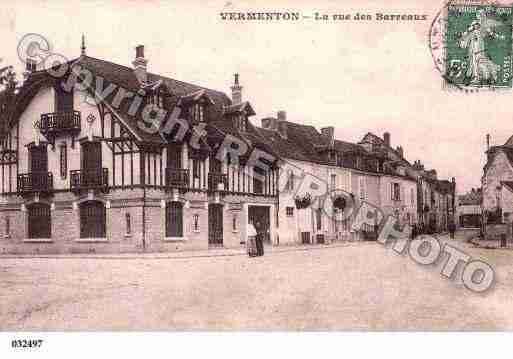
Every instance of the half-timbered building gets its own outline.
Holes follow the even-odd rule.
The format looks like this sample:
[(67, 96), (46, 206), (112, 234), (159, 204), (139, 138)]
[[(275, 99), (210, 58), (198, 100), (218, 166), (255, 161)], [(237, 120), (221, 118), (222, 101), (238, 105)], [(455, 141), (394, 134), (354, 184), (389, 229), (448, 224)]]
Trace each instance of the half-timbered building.
[[(242, 89), (236, 76), (231, 99), (224, 93), (183, 82), (148, 72), (143, 46), (137, 46), (133, 68), (87, 56), (83, 45), (81, 57), (49, 70), (38, 70), (29, 60), (25, 80), (12, 101), (2, 108), (2, 133), (0, 147), (0, 186), (1, 192), (0, 217), (1, 251), (15, 253), (120, 252), (204, 249), (217, 246), (237, 247), (246, 241), (246, 226), (249, 220), (259, 224), (259, 229), (271, 243), (277, 216), (276, 209), (278, 171), (274, 154), (248, 120), (255, 113), (250, 103), (242, 101)], [(237, 159), (233, 154), (233, 143), (248, 149)], [(257, 151), (268, 161), (249, 161)]]

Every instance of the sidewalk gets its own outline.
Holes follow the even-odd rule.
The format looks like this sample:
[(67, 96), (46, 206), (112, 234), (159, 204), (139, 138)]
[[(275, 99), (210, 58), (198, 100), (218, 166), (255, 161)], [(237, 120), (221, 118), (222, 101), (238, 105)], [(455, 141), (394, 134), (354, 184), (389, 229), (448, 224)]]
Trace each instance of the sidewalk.
[[(47, 259), (118, 259), (177, 259), (200, 258), (222, 257), (247, 256), (246, 247), (239, 248), (213, 248), (205, 250), (170, 252), (133, 253), (107, 254), (68, 254), (30, 255), (22, 254), (18, 255), (6, 254), (0, 254), (0, 260), (5, 259), (32, 259), (36, 258)], [(318, 250), (323, 250), (332, 248), (370, 244), (375, 244), (378, 242), (370, 241), (345, 241), (328, 244), (274, 246), (268, 245), (265, 246), (264, 255), (269, 255), (290, 252)]]
[(500, 242), (500, 240), (480, 240), (474, 239), (469, 241), (469, 243), (475, 247), (479, 248), (490, 249), (506, 249), (510, 250), (513, 249), (513, 242), (507, 240), (506, 247), (501, 247)]

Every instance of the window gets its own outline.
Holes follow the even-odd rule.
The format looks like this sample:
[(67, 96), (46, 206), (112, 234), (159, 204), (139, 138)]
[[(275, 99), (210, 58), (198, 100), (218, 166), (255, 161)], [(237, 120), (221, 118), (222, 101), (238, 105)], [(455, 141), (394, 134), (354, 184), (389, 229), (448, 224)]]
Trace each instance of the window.
[(241, 114), (235, 117), (235, 125), (239, 131), (244, 132), (248, 131), (247, 130), (247, 119), (245, 115), (243, 114)]
[(317, 230), (322, 230), (322, 208), (318, 208), (316, 211), (316, 221), (317, 227), (316, 225)]
[(60, 147), (60, 175), (62, 179), (66, 179), (67, 175), (67, 148), (66, 143), (62, 143)]
[(359, 177), (359, 196), (360, 200), (365, 200), (366, 198), (366, 188), (365, 177)]
[(204, 108), (203, 104), (199, 103), (195, 103), (190, 109), (189, 108), (191, 121), (196, 123), (200, 122), (204, 122)]
[(261, 178), (265, 175), (265, 171), (263, 170), (259, 167), (255, 166), (254, 168), (253, 181), (253, 193), (258, 194), (263, 194), (263, 182)]
[(163, 108), (163, 96), (157, 91), (150, 96), (150, 103), (155, 105), (160, 108)]
[(126, 234), (131, 234), (131, 218), (130, 213), (127, 212), (125, 215), (126, 219)]
[(415, 195), (414, 191), (413, 187), (410, 191), (410, 201), (412, 206), (413, 206), (415, 202), (414, 193)]
[(286, 215), (289, 217), (293, 216), (294, 211), (294, 207), (286, 207)]
[(336, 188), (336, 174), (331, 174), (331, 190), (335, 190)]
[(183, 206), (181, 202), (168, 202), (166, 205), (166, 237), (183, 237)]
[(8, 216), (6, 217), (5, 218), (5, 232), (6, 236), (9, 236), (10, 234), (10, 217)]
[(232, 229), (235, 233), (238, 229), (237, 228), (237, 215), (233, 215), (232, 220)]
[(200, 160), (198, 159), (193, 159), (193, 178), (200, 178)]
[(394, 201), (400, 201), (401, 197), (400, 190), (400, 184), (398, 183), (391, 183), (391, 199)]
[(80, 206), (80, 238), (102, 238), (106, 236), (106, 212), (105, 207), (103, 203), (99, 201), (85, 201)]
[(28, 238), (51, 238), (51, 215), (50, 206), (46, 204), (40, 203), (35, 203), (28, 207)]
[(198, 214), (194, 214), (193, 217), (193, 229), (195, 232), (199, 232), (199, 216)]
[(170, 168), (174, 169), (178, 169), (182, 168), (182, 149), (180, 144), (176, 143), (171, 143), (168, 145), (167, 152), (167, 167)]
[(61, 83), (59, 83), (55, 88), (55, 112), (68, 112), (73, 111), (73, 91), (65, 91), (62, 87)]
[(291, 192), (294, 188), (294, 174), (292, 170), (288, 170), (288, 178), (286, 186), (286, 190), (291, 190)]

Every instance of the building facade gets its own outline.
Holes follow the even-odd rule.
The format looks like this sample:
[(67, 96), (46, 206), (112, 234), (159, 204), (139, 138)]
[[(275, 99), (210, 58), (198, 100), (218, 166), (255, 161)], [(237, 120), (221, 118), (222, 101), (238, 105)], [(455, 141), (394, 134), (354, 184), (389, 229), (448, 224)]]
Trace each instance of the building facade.
[(457, 199), (456, 211), (458, 220), (457, 225), (461, 228), (481, 228), (482, 212), (481, 206), (482, 198), (482, 193), (480, 188), (475, 189), (473, 187), (468, 193), (458, 196)]
[(326, 209), (320, 211), (318, 205), (302, 208), (303, 198), (298, 198), (298, 194), (303, 196), (307, 191), (303, 185), (313, 177), (319, 180), (320, 188), (324, 182), (332, 204), (341, 190), (350, 196), (346, 202), (351, 202), (357, 208), (366, 203), (378, 208), (384, 216), (394, 216), (400, 225), (416, 225), (418, 221), (418, 207), (417, 198), (418, 174), (404, 157), (402, 148), (393, 149), (390, 145), (390, 134), (386, 133), (383, 139), (371, 133), (367, 134), (359, 143), (351, 143), (334, 139), (334, 127), (322, 128), (319, 133), (313, 126), (304, 125), (288, 121), (285, 113), (281, 110), (276, 118), (263, 118), (261, 132), (271, 148), (287, 163), (281, 169), (287, 172), (280, 177), (286, 179), (279, 186), (279, 217), (278, 236), (281, 243), (320, 243), (351, 239), (377, 239), (378, 216), (375, 224), (366, 223), (361, 230), (354, 230), (351, 225), (354, 216), (340, 218), (344, 212), (332, 205), (334, 213), (326, 213)]
[[(178, 81), (148, 72), (143, 46), (138, 46), (132, 68), (87, 56), (84, 49), (80, 57), (67, 63), (64, 75), (59, 76), (27, 65), (26, 79), (18, 90), (14, 100), (2, 107), (2, 124), (0, 176), (1, 195), (0, 214), (1, 252), (6, 253), (81, 253), (151, 251), (202, 249), (219, 246), (238, 247), (246, 241), (246, 226), (251, 220), (269, 242), (273, 242), (277, 217), (277, 191), (278, 173), (275, 156), (248, 119), (255, 114), (250, 103), (242, 101), (242, 90), (236, 74), (231, 99), (221, 92)], [(246, 148), (245, 152), (233, 152), (234, 145)], [(159, 114), (177, 114), (165, 117)], [(261, 158), (271, 159), (264, 163)]]

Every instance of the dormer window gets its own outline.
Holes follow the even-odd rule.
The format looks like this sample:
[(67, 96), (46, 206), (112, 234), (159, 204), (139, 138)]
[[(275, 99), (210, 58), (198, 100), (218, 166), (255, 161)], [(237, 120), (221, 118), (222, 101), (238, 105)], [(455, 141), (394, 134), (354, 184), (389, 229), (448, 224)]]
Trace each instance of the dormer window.
[(153, 103), (157, 105), (159, 108), (163, 108), (163, 98), (160, 94), (157, 94), (153, 95)]
[(245, 115), (243, 114), (241, 114), (235, 117), (235, 124), (237, 128), (240, 132), (246, 132), (247, 130), (247, 119)]
[(190, 115), (191, 121), (196, 123), (203, 122), (204, 122), (204, 105), (201, 103), (196, 103), (191, 106), (190, 111)]
[(154, 92), (149, 95), (149, 102), (159, 107), (159, 108), (163, 108), (164, 106), (164, 102), (162, 94), (158, 91)]

